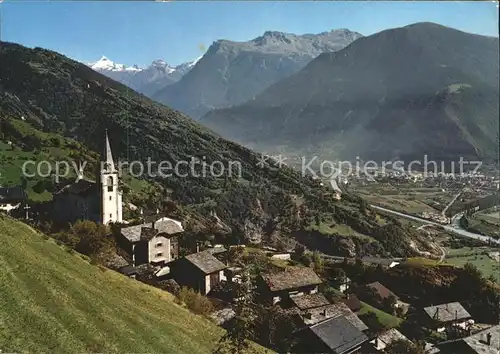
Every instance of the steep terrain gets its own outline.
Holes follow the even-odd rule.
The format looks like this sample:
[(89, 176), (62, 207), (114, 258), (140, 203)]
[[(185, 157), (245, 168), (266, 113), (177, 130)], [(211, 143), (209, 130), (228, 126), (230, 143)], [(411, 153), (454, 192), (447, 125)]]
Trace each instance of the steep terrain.
[(329, 159), (338, 157), (352, 159), (359, 155), (362, 160), (423, 160), (425, 153), (430, 159), (443, 160), (458, 159), (461, 155), (465, 159), (494, 158), (497, 145), (498, 121), (498, 38), (475, 35), (430, 23), (420, 23), (389, 30), (359, 39), (339, 52), (322, 54), (298, 73), (272, 86), (257, 97), (239, 106), (211, 112), (202, 118), (201, 122), (227, 138), (246, 144), (257, 149), (280, 150), (289, 153), (317, 155)]
[(140, 68), (136, 66), (128, 67), (122, 64), (117, 64), (105, 57), (103, 57), (97, 61), (89, 64), (92, 69), (126, 85), (136, 91), (144, 94), (149, 97), (161, 89), (176, 82), (182, 78), (182, 76), (189, 72), (196, 63), (195, 61), (181, 64), (177, 66), (173, 67), (168, 64), (161, 59), (153, 61), (147, 68)]
[(0, 267), (0, 348), (1, 352), (46, 353), (104, 352), (109, 353), (142, 352), (175, 353), (210, 353), (223, 331), (204, 318), (195, 315), (173, 302), (173, 296), (168, 293), (127, 278), (113, 271), (99, 268), (90, 264), (77, 254), (72, 254), (23, 224), (0, 215)]
[[(277, 166), (272, 160), (262, 161), (261, 156), (247, 149), (219, 137), (180, 113), (158, 104), (85, 66), (54, 52), (41, 49), (31, 49), (10, 43), (2, 43), (0, 47), (0, 116), (3, 124), (23, 124), (43, 133), (59, 134), (73, 139), (86, 148), (77, 149), (83, 153), (87, 149), (96, 154), (103, 151), (104, 132), (107, 127), (115, 156), (131, 163), (135, 161), (142, 162), (146, 173), (148, 157), (157, 163), (151, 167), (152, 175), (156, 173), (160, 162), (182, 167), (167, 178), (145, 174), (142, 178), (162, 185), (154, 193), (158, 207), (172, 213), (183, 221), (189, 230), (202, 230), (211, 235), (225, 233), (231, 242), (240, 241), (286, 243), (293, 235), (314, 242), (316, 247), (333, 254), (387, 254), (402, 255), (411, 253), (408, 240), (414, 235), (412, 231), (396, 225), (380, 225), (373, 211), (362, 210), (359, 197), (344, 192), (341, 202), (334, 199), (333, 190), (299, 174), (290, 168)], [(210, 166), (216, 161), (214, 173), (207, 172), (203, 178), (203, 165), (199, 162), (193, 169), (177, 165), (181, 161), (191, 164), (192, 158), (198, 158)], [(359, 237), (344, 234), (341, 228), (331, 228), (335, 225), (348, 225), (358, 233)], [(19, 136), (10, 134), (15, 148), (23, 149), (26, 142)], [(311, 232), (313, 223), (320, 230)], [(323, 235), (329, 242), (321, 242)]]
[(342, 29), (318, 34), (297, 35), (288, 33), (268, 31), (261, 36), (246, 42), (236, 42), (225, 40), (220, 40), (213, 43), (206, 53), (193, 69), (178, 82), (156, 93), (153, 98), (185, 113), (194, 118), (199, 117), (211, 109), (231, 106), (242, 103), (261, 92), (272, 84), (300, 70), (310, 61), (323, 52), (333, 52), (341, 49), (362, 36), (358, 33)]

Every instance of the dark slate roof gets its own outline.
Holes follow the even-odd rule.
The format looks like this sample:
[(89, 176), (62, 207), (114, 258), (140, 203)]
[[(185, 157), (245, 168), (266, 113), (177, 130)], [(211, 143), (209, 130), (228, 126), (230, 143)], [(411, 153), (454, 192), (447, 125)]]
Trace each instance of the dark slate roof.
[(300, 309), (302, 310), (307, 309), (318, 307), (330, 304), (330, 303), (323, 294), (319, 293), (307, 295), (299, 296), (295, 296), (291, 298), (292, 302)]
[(205, 251), (200, 252), (192, 254), (184, 257), (184, 258), (206, 274), (210, 274), (227, 268), (227, 266), (216, 258), (209, 252)]
[(367, 284), (367, 287), (372, 288), (382, 299), (386, 299), (387, 298), (391, 295), (395, 297), (396, 299), (400, 299), (395, 294), (379, 282), (375, 282), (373, 283)]
[(15, 202), (20, 202), (26, 200), (26, 195), (24, 191), (21, 186), (18, 186), (14, 187), (0, 187), (0, 202), (6, 203)]
[(454, 302), (452, 303), (442, 304), (428, 307), (424, 308), (424, 310), (428, 316), (435, 320), (439, 322), (446, 322), (465, 319), (472, 317), (470, 315), (459, 302)]
[(341, 354), (346, 353), (360, 345), (368, 340), (367, 336), (354, 326), (344, 317), (339, 317), (335, 318), (332, 318), (317, 324), (310, 327), (311, 331), (328, 347), (336, 354)]
[[(465, 338), (463, 340), (473, 351), (479, 354), (496, 354), (500, 353), (500, 325), (496, 325), (473, 335)], [(489, 346), (487, 343), (488, 334), (491, 334)]]
[(121, 228), (121, 234), (131, 242), (137, 242), (141, 240), (149, 240), (154, 237), (160, 234), (172, 235), (183, 231), (183, 229), (179, 222), (171, 219), (164, 218), (154, 223), (154, 231), (152, 228), (153, 222)]
[(392, 343), (396, 341), (409, 341), (409, 339), (396, 329), (392, 328), (382, 333), (377, 336), (377, 339), (381, 342), (386, 346), (388, 346)]
[(361, 331), (367, 330), (368, 328), (358, 317), (358, 316), (351, 311), (344, 303), (340, 302), (340, 303), (324, 305), (324, 306), (313, 308), (305, 310), (301, 313), (303, 320), (304, 324), (309, 325), (313, 325), (320, 322), (330, 318), (344, 317), (355, 327)]
[(137, 274), (137, 270), (135, 267), (128, 265), (127, 266), (121, 267), (118, 271), (123, 274), (128, 276)]
[(278, 291), (298, 288), (306, 286), (314, 285), (318, 285), (322, 283), (321, 279), (319, 277), (311, 268), (303, 267), (289, 267), (283, 271), (275, 273), (267, 274), (263, 275), (262, 277), (268, 286), (271, 291)]
[(57, 195), (63, 194), (80, 195), (84, 196), (95, 193), (99, 193), (98, 186), (96, 182), (85, 179), (81, 179), (65, 186), (55, 193)]

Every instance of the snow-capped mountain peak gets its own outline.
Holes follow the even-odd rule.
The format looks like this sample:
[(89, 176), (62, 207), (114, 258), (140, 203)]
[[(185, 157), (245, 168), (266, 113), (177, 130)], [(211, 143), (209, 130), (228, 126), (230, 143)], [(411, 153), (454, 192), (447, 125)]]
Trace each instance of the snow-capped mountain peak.
[(127, 67), (123, 64), (118, 64), (114, 62), (105, 56), (103, 56), (97, 61), (89, 64), (89, 66), (93, 69), (97, 71), (138, 71), (143, 70), (140, 68), (136, 65), (129, 67)]
[(192, 62), (182, 64), (172, 67), (162, 59), (156, 59), (148, 66), (144, 68), (138, 67), (137, 65), (129, 66), (122, 64), (118, 64), (103, 55), (98, 61), (86, 64), (92, 69), (124, 84), (135, 90), (144, 94), (150, 96), (160, 89), (176, 82), (195, 65), (199, 58)]

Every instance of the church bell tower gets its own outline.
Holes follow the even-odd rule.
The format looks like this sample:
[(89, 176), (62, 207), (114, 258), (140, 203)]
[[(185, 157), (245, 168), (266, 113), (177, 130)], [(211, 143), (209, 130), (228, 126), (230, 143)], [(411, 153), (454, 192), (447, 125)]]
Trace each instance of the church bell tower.
[(119, 188), (119, 172), (116, 168), (114, 163), (108, 135), (106, 129), (105, 142), (104, 161), (102, 161), (100, 174), (101, 192), (101, 220), (103, 224), (107, 224), (111, 222), (122, 222), (122, 193)]

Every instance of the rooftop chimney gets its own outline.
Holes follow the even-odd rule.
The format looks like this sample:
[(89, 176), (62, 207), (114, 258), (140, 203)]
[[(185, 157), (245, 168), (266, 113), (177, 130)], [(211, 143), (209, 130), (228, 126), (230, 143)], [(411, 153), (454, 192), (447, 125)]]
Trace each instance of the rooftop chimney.
[(486, 343), (487, 345), (491, 345), (491, 337), (492, 337), (491, 333), (487, 333), (486, 337), (487, 339), (486, 338)]

